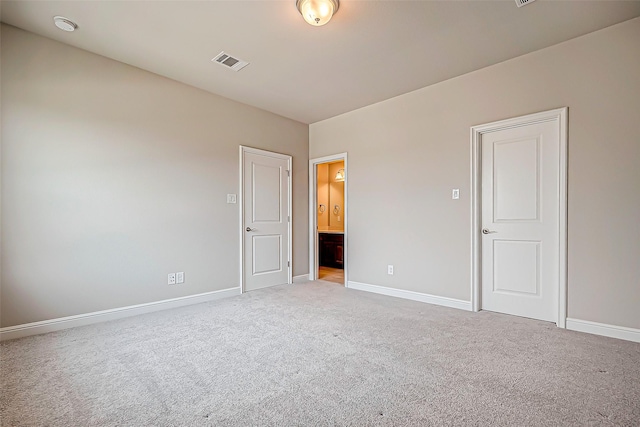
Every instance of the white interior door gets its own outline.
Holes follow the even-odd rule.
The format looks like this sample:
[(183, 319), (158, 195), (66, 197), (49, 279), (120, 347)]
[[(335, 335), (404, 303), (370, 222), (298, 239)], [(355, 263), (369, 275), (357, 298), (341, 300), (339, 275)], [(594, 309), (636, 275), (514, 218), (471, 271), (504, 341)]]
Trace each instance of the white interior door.
[(559, 282), (559, 218), (560, 134), (558, 121), (545, 121), (482, 134), (481, 147), (482, 166), (481, 221), (481, 301), (482, 309), (548, 321), (557, 321)]
[(290, 217), (289, 173), (290, 157), (253, 150), (243, 152), (243, 234), (244, 261), (243, 272), (246, 291), (277, 285), (289, 283), (290, 256), (289, 237), (290, 229), (289, 225)]

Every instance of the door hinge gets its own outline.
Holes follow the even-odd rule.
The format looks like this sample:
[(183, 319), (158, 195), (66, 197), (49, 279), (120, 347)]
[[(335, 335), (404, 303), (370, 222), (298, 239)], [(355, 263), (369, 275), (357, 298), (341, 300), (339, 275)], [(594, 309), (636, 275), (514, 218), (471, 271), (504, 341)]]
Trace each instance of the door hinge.
[(290, 170), (287, 170), (287, 176), (290, 177)]
[(290, 222), (290, 216), (288, 216), (288, 222)]
[(290, 261), (288, 261), (287, 264), (288, 267), (290, 267)]

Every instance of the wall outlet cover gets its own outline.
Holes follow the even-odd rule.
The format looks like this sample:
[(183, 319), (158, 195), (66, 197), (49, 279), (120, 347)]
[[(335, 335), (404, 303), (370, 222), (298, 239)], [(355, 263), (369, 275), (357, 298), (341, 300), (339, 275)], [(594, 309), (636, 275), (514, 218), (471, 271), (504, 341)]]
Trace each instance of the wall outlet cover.
[(168, 283), (169, 285), (173, 285), (176, 284), (176, 273), (169, 273), (168, 276)]
[(394, 266), (392, 265), (388, 265), (388, 273), (389, 275), (393, 275), (394, 273)]
[(234, 204), (237, 202), (237, 198), (236, 194), (227, 194), (227, 203), (230, 204)]

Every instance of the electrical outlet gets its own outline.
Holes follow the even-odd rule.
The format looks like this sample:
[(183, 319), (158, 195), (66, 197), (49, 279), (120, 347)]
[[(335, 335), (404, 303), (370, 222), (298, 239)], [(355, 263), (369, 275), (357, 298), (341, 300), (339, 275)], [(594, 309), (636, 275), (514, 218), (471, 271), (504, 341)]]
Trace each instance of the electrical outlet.
[(452, 192), (452, 199), (457, 200), (455, 199), (459, 199), (459, 194), (460, 196), (459, 189), (453, 189)]
[(169, 273), (168, 276), (168, 283), (169, 285), (173, 285), (176, 284), (176, 273)]
[(227, 203), (230, 204), (235, 204), (237, 199), (236, 196), (236, 194), (227, 194)]
[(394, 273), (394, 266), (392, 265), (388, 265), (388, 275), (393, 275)]
[(184, 283), (184, 272), (179, 272), (177, 273), (176, 274), (176, 282), (177, 284), (181, 284)]

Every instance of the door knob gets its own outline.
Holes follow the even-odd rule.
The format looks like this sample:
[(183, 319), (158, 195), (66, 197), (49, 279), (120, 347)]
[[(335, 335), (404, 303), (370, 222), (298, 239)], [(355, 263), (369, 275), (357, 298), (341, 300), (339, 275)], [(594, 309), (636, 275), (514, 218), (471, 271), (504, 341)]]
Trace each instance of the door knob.
[(492, 231), (485, 228), (483, 230), (482, 228), (482, 233), (486, 235), (487, 234), (497, 233), (497, 231)]
[(256, 231), (256, 230), (249, 227), (246, 227), (246, 231), (249, 232)]

